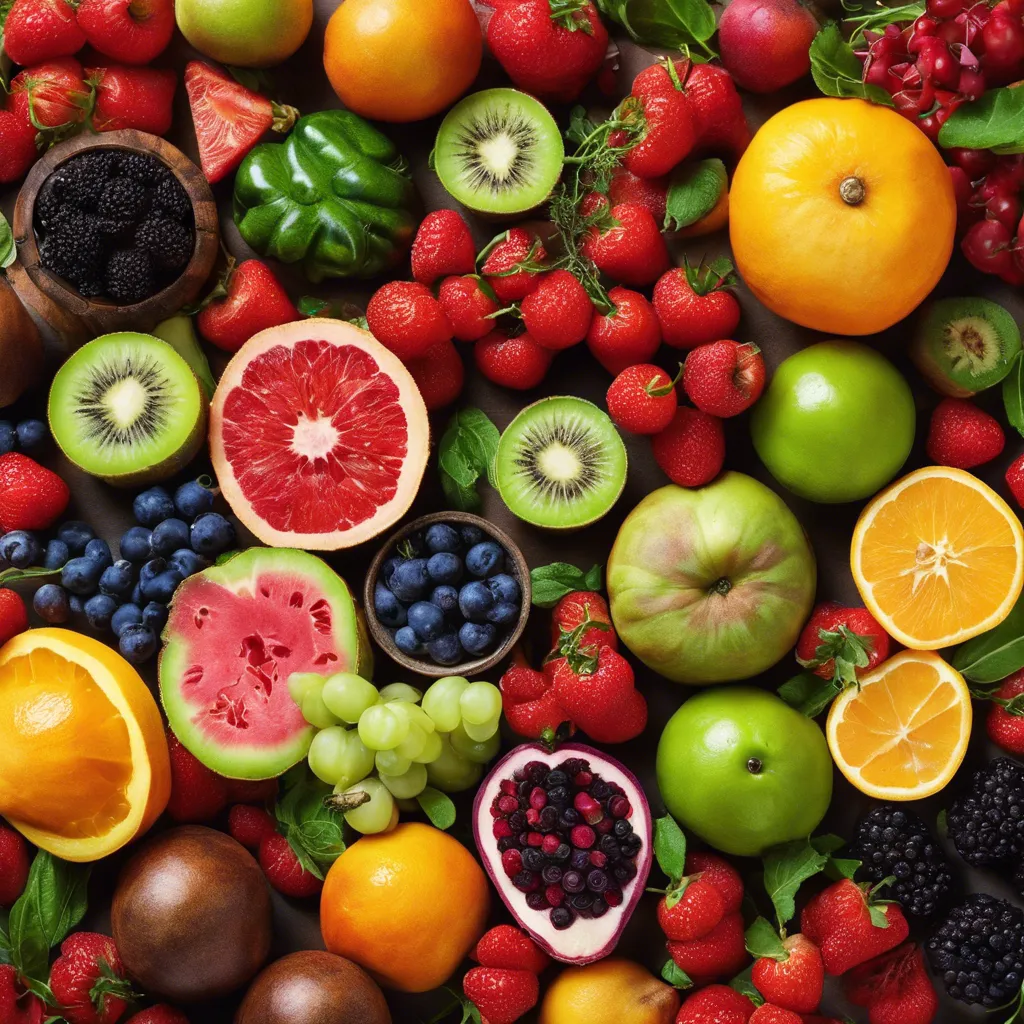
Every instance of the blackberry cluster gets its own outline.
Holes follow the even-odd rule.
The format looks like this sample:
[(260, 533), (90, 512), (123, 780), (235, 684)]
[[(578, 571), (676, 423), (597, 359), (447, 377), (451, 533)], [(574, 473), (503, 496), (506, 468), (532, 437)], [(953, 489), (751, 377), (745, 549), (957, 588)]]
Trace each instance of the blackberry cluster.
[(941, 978), (950, 997), (966, 1004), (979, 1004), (987, 1008), (1001, 1007), (1017, 996), (1024, 981), (1024, 912), (1006, 901), (984, 894), (973, 894), (953, 909), (926, 944), (926, 950), (934, 970)]
[(917, 917), (930, 917), (941, 907), (948, 897), (953, 884), (952, 868), (945, 855), (921, 818), (913, 811), (889, 804), (874, 809), (860, 820), (851, 847), (851, 855), (862, 862), (859, 872), (867, 880), (877, 884), (890, 876), (896, 879), (888, 891), (903, 907), (908, 914)]

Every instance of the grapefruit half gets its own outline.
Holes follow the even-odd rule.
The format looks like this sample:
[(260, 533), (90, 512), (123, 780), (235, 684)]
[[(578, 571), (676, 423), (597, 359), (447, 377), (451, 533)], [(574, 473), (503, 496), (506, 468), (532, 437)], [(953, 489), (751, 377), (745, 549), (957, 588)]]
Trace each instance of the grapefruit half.
[(398, 358), (363, 330), (343, 321), (314, 318), (268, 329), (254, 336), (235, 354), (219, 382), (210, 410), (210, 447), (219, 485), (234, 514), (267, 546), (330, 550), (352, 547), (385, 531), (406, 513), (418, 490), (429, 456), (429, 426), (425, 404), (411, 375)]

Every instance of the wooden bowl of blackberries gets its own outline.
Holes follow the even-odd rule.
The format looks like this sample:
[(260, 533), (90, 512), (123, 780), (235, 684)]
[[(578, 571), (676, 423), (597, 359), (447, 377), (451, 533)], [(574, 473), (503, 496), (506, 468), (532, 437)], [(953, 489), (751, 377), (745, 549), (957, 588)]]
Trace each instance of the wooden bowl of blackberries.
[[(183, 153), (160, 137), (125, 129), (93, 136), (79, 136), (53, 147), (33, 168), (18, 196), (13, 226), (21, 268), (30, 281), (50, 302), (81, 322), (87, 337), (122, 330), (149, 330), (197, 299), (213, 270), (219, 252), (219, 222), (214, 198), (204, 175)], [(24, 295), (25, 301), (39, 309), (39, 303)]]
[(526, 628), (532, 599), (530, 573), (525, 557), (508, 535), (484, 519), (468, 513), (444, 512), (418, 518), (393, 535), (377, 554), (366, 577), (364, 597), (368, 625), (375, 641), (394, 661), (413, 672), (436, 679), (451, 675), (470, 676), (493, 667), (509, 653)]

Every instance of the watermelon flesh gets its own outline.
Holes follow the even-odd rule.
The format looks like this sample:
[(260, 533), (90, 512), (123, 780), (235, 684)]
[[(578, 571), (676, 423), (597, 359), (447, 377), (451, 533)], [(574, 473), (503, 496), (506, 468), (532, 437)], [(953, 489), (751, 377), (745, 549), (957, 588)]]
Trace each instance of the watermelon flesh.
[(172, 601), (159, 666), (160, 695), (170, 726), (183, 745), (212, 770), (235, 779), (275, 778), (305, 757), (315, 732), (289, 694), (287, 683), (292, 672), (367, 671), (361, 659), (369, 654), (353, 599), (345, 582), (317, 557), (298, 550), (251, 548), (226, 562), (188, 578), (178, 588)]

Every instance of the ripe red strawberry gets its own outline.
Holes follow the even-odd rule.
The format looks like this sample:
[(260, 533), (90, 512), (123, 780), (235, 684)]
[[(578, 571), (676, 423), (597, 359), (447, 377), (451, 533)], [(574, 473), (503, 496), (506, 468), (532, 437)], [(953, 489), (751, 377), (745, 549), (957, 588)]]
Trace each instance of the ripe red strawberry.
[(856, 966), (897, 946), (907, 938), (909, 929), (901, 908), (895, 902), (884, 905), (873, 900), (871, 890), (862, 887), (850, 880), (844, 879), (815, 895), (802, 910), (800, 922), (802, 933), (819, 947), (827, 974), (839, 975)]
[(679, 404), (674, 381), (663, 369), (652, 364), (637, 364), (626, 369), (616, 376), (606, 395), (606, 403), (610, 417), (617, 426), (632, 433), (644, 435), (657, 434), (666, 429), (674, 417)]
[(77, 53), (85, 44), (87, 37), (77, 21), (74, 6), (66, 0), (15, 0), (4, 23), (3, 48), (14, 64), (26, 67)]
[(224, 351), (235, 352), (251, 337), (263, 330), (299, 320), (300, 315), (281, 284), (267, 265), (258, 260), (252, 259), (229, 267), (226, 274), (197, 316), (197, 327), (205, 339)]
[(1010, 466), (1006, 472), (1005, 479), (1008, 487), (1013, 497), (1020, 507), (1024, 508), (1024, 454), (1021, 454)]
[(797, 661), (805, 668), (812, 669), (820, 678), (833, 679), (839, 689), (855, 683), (858, 676), (863, 675), (888, 658), (890, 649), (890, 637), (868, 611), (861, 607), (845, 607), (835, 602), (822, 602), (816, 606), (801, 633), (796, 648)]
[(536, 287), (540, 273), (544, 271), (547, 254), (542, 242), (537, 235), (522, 228), (512, 228), (493, 242), (481, 267), (481, 271), (500, 302), (506, 305), (521, 301)]
[(25, 989), (18, 977), (16, 969), (10, 965), (0, 965), (0, 1019), (6, 1024), (41, 1024), (50, 1017), (48, 1010), (39, 998)]
[(259, 863), (270, 884), (281, 893), (292, 898), (304, 898), (319, 895), (323, 886), (323, 881), (304, 868), (285, 835), (275, 834), (264, 837), (260, 844), (258, 854)]
[(623, 166), (634, 175), (645, 178), (658, 178), (669, 173), (691, 152), (697, 140), (698, 130), (691, 104), (675, 65), (666, 60), (645, 69), (634, 79), (631, 96), (638, 100), (644, 117), (645, 127), (642, 137), (623, 157)]
[(552, 352), (536, 343), (527, 331), (513, 337), (508, 337), (499, 330), (494, 330), (474, 345), (474, 355), (477, 367), (486, 378), (496, 384), (517, 390), (528, 390), (540, 384), (546, 375), (553, 358)]
[(564, 633), (570, 633), (587, 620), (595, 624), (584, 632), (580, 640), (580, 648), (605, 646), (618, 650), (618, 637), (612, 625), (608, 604), (600, 594), (592, 591), (575, 591), (562, 597), (553, 609), (551, 625), (552, 649), (557, 648)]
[(11, 82), (8, 109), (21, 119), (30, 123), (38, 130), (70, 128), (85, 121), (93, 104), (93, 93), (85, 81), (82, 67), (74, 57), (66, 57), (24, 69)]
[(543, 952), (526, 932), (512, 926), (503, 924), (493, 927), (480, 938), (470, 957), (484, 967), (514, 970), (526, 970), (538, 976), (550, 963), (550, 958)]
[(804, 1024), (801, 1016), (793, 1011), (768, 1003), (764, 1003), (756, 1009), (749, 1019), (752, 1024)]
[(690, 400), (702, 411), (723, 418), (737, 415), (749, 408), (759, 399), (764, 389), (766, 374), (764, 362), (759, 348), (751, 343), (741, 344), (731, 340), (723, 340), (700, 346), (690, 352), (685, 361), (683, 375), (683, 387)]
[(739, 323), (740, 309), (738, 301), (728, 289), (734, 280), (732, 264), (726, 260), (717, 260), (708, 265), (691, 266), (687, 260), (682, 268), (672, 269), (658, 280), (654, 290), (653, 299), (665, 343), (676, 348), (692, 349), (704, 344), (732, 337)]
[(70, 497), (70, 491), (66, 483), (55, 473), (22, 454), (13, 452), (0, 456), (0, 528), (5, 532), (17, 530), (43, 530), (51, 526), (66, 510)]
[(294, 124), (299, 112), (293, 107), (280, 105), (244, 86), (229, 75), (203, 61), (190, 61), (186, 67), (184, 80), (196, 133), (203, 173), (210, 183), (218, 182), (238, 167), (244, 158), (269, 130), (287, 134)]
[(558, 269), (542, 275), (535, 289), (521, 301), (521, 314), (528, 333), (541, 346), (557, 352), (582, 342), (587, 335), (594, 313), (594, 306), (585, 288), (572, 273), (564, 269)]
[(721, 472), (725, 456), (725, 438), (721, 420), (696, 409), (679, 406), (670, 425), (652, 438), (652, 449), (656, 462), (675, 484), (686, 487), (700, 487), (710, 482)]
[(276, 834), (276, 823), (269, 813), (262, 808), (244, 804), (237, 804), (230, 809), (228, 820), (228, 828), (231, 835), (236, 841), (250, 850), (257, 851), (263, 839)]
[(483, 288), (483, 279), (471, 273), (467, 275), (448, 277), (441, 284), (438, 295), (438, 299), (452, 328), (456, 340), (466, 342), (476, 341), (490, 333), (494, 328), (494, 320), (489, 317), (498, 312), (499, 306), (493, 297)]
[(610, 208), (606, 216), (588, 230), (582, 244), (583, 253), (593, 261), (600, 271), (616, 282), (633, 287), (645, 287), (652, 284), (668, 269), (670, 262), (667, 246), (661, 230), (648, 209), (633, 203), (622, 203)]
[(174, 734), (168, 730), (167, 737), (170, 756), (171, 778), (171, 793), (167, 808), (168, 815), (175, 821), (181, 823), (198, 823), (210, 821), (223, 811), (228, 802), (226, 780), (205, 766), (183, 746)]
[(613, 375), (638, 362), (649, 362), (659, 348), (661, 341), (661, 331), (653, 305), (641, 293), (617, 286), (607, 293), (614, 307), (609, 313), (595, 313), (587, 335), (588, 348), (600, 364)]
[(30, 864), (28, 847), (21, 834), (0, 824), (0, 907), (11, 907), (24, 890), (28, 876)]
[(69, 1024), (113, 1024), (121, 1018), (134, 994), (125, 976), (123, 963), (112, 938), (105, 935), (87, 932), (77, 932), (65, 939), (60, 948), (60, 955), (51, 967), (49, 986), (55, 997), (59, 1011)]
[(808, 1013), (816, 1011), (821, 1003), (825, 971), (821, 954), (817, 947), (803, 935), (797, 934), (783, 939), (786, 959), (781, 960), (770, 957), (762, 957), (756, 960), (752, 969), (751, 981), (767, 1001), (799, 1013)]
[(543, 100), (562, 103), (574, 101), (603, 65), (609, 41), (608, 33), (592, 0), (521, 0), (498, 7), (487, 26), (488, 47), (517, 87)]
[(926, 446), (928, 457), (937, 464), (967, 469), (983, 464), (997, 457), (1002, 451), (1005, 444), (1005, 436), (999, 421), (966, 399), (946, 398), (941, 401), (932, 414)]
[(183, 1012), (166, 1004), (160, 1004), (142, 1011), (128, 1019), (124, 1024), (189, 1024), (188, 1019)]
[(406, 365), (413, 377), (429, 411), (435, 411), (451, 404), (459, 398), (463, 391), (465, 376), (465, 370), (461, 355), (451, 340), (443, 340), (433, 344), (423, 355), (406, 361)]
[(713, 984), (694, 993), (687, 998), (677, 1016), (674, 1024), (747, 1024), (755, 1008), (753, 1002), (746, 996), (727, 985)]
[(512, 663), (501, 678), (499, 686), (502, 694), (503, 712), (510, 727), (519, 735), (532, 739), (542, 739), (547, 735), (554, 736), (562, 725), (569, 721), (569, 715), (559, 703), (554, 693), (552, 673), (545, 671), (538, 671), (528, 665), (520, 649), (516, 648), (513, 653)]
[(418, 230), (412, 247), (411, 260), (413, 277), (420, 283), (430, 286), (442, 278), (452, 275), (472, 275), (475, 269), (476, 250), (468, 225), (457, 211), (444, 209), (431, 212), (424, 218)]
[(89, 44), (100, 53), (126, 64), (139, 65), (148, 64), (167, 48), (174, 31), (175, 25), (174, 0), (81, 0), (77, 9), (78, 24), (83, 31)]
[(452, 331), (442, 308), (427, 286), (418, 282), (394, 281), (381, 287), (370, 300), (366, 312), (369, 329), (373, 336), (404, 361), (424, 355), (437, 342), (452, 340)]
[[(94, 127), (101, 132), (131, 129), (162, 135), (170, 131), (173, 119), (173, 109), (178, 75), (171, 69), (140, 68), (114, 65), (106, 68), (89, 68), (86, 73), (96, 89), (95, 105), (92, 121)], [(203, 136), (199, 135), (201, 154)]]
[(725, 914), (724, 898), (712, 884), (699, 878), (693, 879), (683, 879), (680, 887), (660, 900), (657, 909), (658, 923), (667, 938), (674, 941), (691, 941), (709, 934), (721, 921)]
[(729, 915), (740, 910), (744, 895), (744, 885), (741, 877), (735, 868), (719, 855), (703, 851), (687, 851), (685, 869), (688, 875), (700, 874), (703, 880), (715, 886), (723, 897), (725, 913)]
[(1024, 669), (1006, 678), (992, 697), (993, 705), (989, 711), (986, 720), (986, 728), (991, 741), (1008, 752), (1020, 756), (1024, 756), (1024, 696)]
[(652, 178), (642, 178), (633, 174), (624, 167), (620, 166), (613, 172), (608, 193), (612, 205), (628, 202), (643, 206), (649, 210), (659, 226), (665, 222), (669, 181), (668, 177)]
[(742, 913), (734, 912), (725, 915), (716, 928), (702, 938), (687, 942), (668, 941), (667, 949), (675, 964), (696, 983), (732, 976), (743, 968), (749, 959), (745, 946)]
[(925, 965), (921, 948), (913, 943), (906, 943), (888, 953), (851, 970), (843, 979), (844, 993), (853, 1004), (869, 1007), (869, 1024), (931, 1024), (938, 1010), (938, 999)]
[(7, 588), (0, 588), (0, 647), (8, 641), (28, 628), (28, 616), (24, 600), (17, 592)]
[(539, 983), (536, 975), (530, 971), (485, 967), (476, 967), (467, 972), (463, 979), (463, 989), (466, 996), (479, 1010), (483, 1018), (490, 1024), (512, 1024), (532, 1009), (539, 999)]
[(0, 110), (0, 184), (7, 184), (20, 180), (36, 161), (38, 154), (36, 138), (37, 132), (30, 122), (8, 110)]
[(719, 151), (738, 159), (749, 145), (752, 135), (744, 113), (741, 98), (728, 71), (717, 65), (705, 63), (691, 63), (684, 83), (698, 129), (697, 149)]

